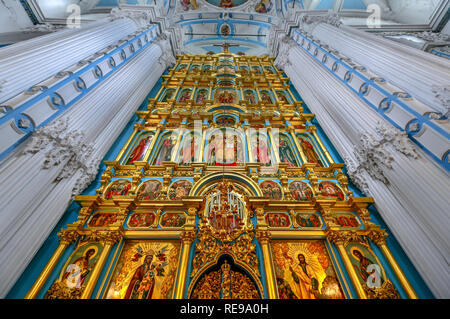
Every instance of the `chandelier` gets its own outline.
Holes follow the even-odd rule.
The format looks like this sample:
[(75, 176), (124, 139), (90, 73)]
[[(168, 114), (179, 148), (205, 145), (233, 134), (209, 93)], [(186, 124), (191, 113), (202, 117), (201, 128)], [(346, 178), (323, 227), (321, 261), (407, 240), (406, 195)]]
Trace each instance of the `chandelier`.
[(204, 226), (208, 225), (213, 236), (223, 241), (229, 241), (237, 237), (247, 225), (247, 215), (243, 196), (236, 191), (231, 183), (227, 181), (222, 181), (213, 192), (208, 195), (207, 200), (207, 204), (204, 213), (203, 224)]

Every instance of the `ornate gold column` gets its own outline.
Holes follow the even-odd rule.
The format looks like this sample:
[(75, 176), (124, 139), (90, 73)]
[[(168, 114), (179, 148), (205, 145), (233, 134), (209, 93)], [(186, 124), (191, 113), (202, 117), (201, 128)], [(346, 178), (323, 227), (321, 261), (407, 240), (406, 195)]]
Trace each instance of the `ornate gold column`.
[(300, 155), (301, 159), (303, 163), (301, 164), (308, 163), (308, 161), (303, 151), (303, 149), (299, 143), (292, 127), (289, 127), (288, 129), (290, 133)]
[(352, 232), (344, 231), (340, 231), (330, 230), (327, 234), (327, 239), (332, 243), (336, 245), (343, 260), (347, 271), (359, 298), (362, 299), (368, 299), (365, 291), (360, 281), (348, 255), (344, 247), (345, 243), (352, 241), (359, 241), (360, 239), (358, 235)]
[(257, 231), (256, 236), (261, 246), (262, 250), (264, 265), (266, 278), (268, 297), (270, 299), (277, 299), (278, 297), (277, 293), (276, 282), (274, 274), (274, 269), (273, 265), (269, 246), (270, 238), (270, 232), (266, 230), (265, 231), (261, 230)]
[(58, 262), (61, 256), (67, 247), (78, 238), (79, 234), (76, 230), (64, 230), (57, 235), (60, 236), (59, 242), (60, 241), (59, 245), (43, 270), (31, 288), (26, 295), (24, 299), (34, 299), (38, 294), (47, 280), (49, 276)]
[(256, 237), (261, 246), (262, 250), (264, 266), (265, 271), (268, 297), (270, 299), (276, 299), (278, 298), (276, 282), (275, 277), (275, 273), (271, 256), (269, 244), (270, 240), (270, 233), (267, 229), (267, 225), (264, 216), (264, 210), (261, 206), (255, 209), (257, 221), (256, 232)]
[(268, 136), (270, 140), (271, 148), (272, 151), (274, 155), (277, 162), (277, 163), (281, 163), (279, 155), (279, 152), (277, 152), (278, 148), (275, 147), (274, 140), (272, 132), (272, 127), (268, 127)]
[(309, 128), (310, 132), (312, 133), (315, 138), (317, 142), (321, 148), (330, 165), (335, 163), (327, 149), (317, 134), (316, 130), (318, 129), (314, 126)]
[(187, 271), (189, 259), (189, 254), (191, 246), (195, 239), (195, 232), (193, 228), (189, 230), (185, 230), (181, 235), (182, 245), (182, 252), (180, 260), (180, 266), (178, 270), (178, 275), (177, 279), (175, 295), (175, 299), (184, 299), (185, 284), (186, 286)]
[(93, 232), (90, 237), (96, 241), (104, 241), (104, 246), (97, 262), (93, 270), (88, 282), (85, 287), (81, 296), (80, 299), (89, 299), (93, 291), (98, 280), (100, 274), (104, 266), (109, 254), (111, 249), (114, 244), (122, 239), (122, 234), (121, 230), (112, 230), (114, 231), (98, 232)]
[(371, 230), (368, 234), (368, 236), (381, 250), (384, 255), (388, 261), (396, 276), (399, 279), (400, 283), (410, 299), (419, 299), (415, 291), (412, 287), (408, 280), (399, 266), (395, 259), (392, 255), (389, 249), (386, 245), (386, 241), (387, 233), (383, 230)]
[(153, 150), (160, 133), (163, 126), (162, 124), (158, 124), (157, 130), (156, 130), (151, 143), (146, 152), (142, 161), (147, 162), (151, 153)]

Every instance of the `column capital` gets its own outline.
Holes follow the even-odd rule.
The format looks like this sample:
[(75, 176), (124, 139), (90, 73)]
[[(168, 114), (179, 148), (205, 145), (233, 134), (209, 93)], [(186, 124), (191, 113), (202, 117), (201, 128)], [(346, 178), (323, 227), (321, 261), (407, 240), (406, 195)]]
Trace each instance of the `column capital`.
[(65, 229), (58, 233), (60, 243), (63, 244), (69, 245), (75, 241), (80, 235), (77, 230), (71, 230)]
[(191, 230), (189, 231), (183, 231), (181, 234), (181, 238), (183, 243), (185, 243), (192, 244), (194, 241), (196, 237), (195, 231)]
[(363, 240), (361, 236), (356, 233), (356, 231), (345, 231), (329, 230), (326, 235), (326, 238), (332, 243), (345, 246), (347, 244), (351, 242), (363, 242)]
[(378, 246), (381, 246), (386, 244), (386, 239), (388, 236), (387, 232), (384, 230), (370, 230), (368, 234), (367, 233), (368, 238)]

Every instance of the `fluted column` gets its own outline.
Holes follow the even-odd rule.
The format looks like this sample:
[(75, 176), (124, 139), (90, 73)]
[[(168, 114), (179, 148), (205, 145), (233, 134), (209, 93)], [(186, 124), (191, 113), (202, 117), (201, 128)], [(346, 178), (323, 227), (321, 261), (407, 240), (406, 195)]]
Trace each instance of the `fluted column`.
[(21, 153), (17, 153), (0, 166), (0, 185), (4, 186), (5, 191), (0, 196), (0, 271), (0, 297), (4, 297), (62, 216), (71, 200), (72, 194), (78, 193), (87, 187), (96, 175), (100, 161), (111, 147), (135, 112), (167, 67), (167, 62), (172, 60), (170, 46), (167, 40), (162, 39), (147, 45), (134, 57), (113, 74), (78, 101), (57, 120), (38, 130), (33, 134), (33, 138)]
[[(365, 67), (374, 73), (402, 89), (407, 93), (426, 104), (437, 112), (444, 115), (448, 113), (450, 109), (449, 99), (450, 81), (450, 61), (425, 52), (371, 33), (362, 31), (355, 28), (334, 23), (314, 23), (314, 19), (311, 19), (313, 25), (309, 31), (312, 36), (351, 59)], [(441, 96), (446, 93), (446, 98)]]
[(282, 47), (279, 61), (295, 87), (307, 105), (316, 115), (321, 126), (347, 164), (348, 171), (353, 181), (364, 193), (373, 197), (380, 213), (434, 294), (439, 297), (450, 297), (450, 286), (448, 280), (442, 278), (450, 278), (448, 268), (450, 239), (448, 234), (449, 222), (447, 214), (448, 208), (447, 190), (450, 189), (450, 184), (447, 172), (430, 159), (423, 151), (409, 141), (405, 134), (396, 129), (382, 118), (343, 83), (337, 79), (317, 61), (292, 41), (281, 42)]
[(0, 93), (0, 104), (29, 88), (78, 62), (126, 37), (135, 32), (140, 28), (135, 21), (129, 18), (118, 19), (106, 18), (95, 22), (84, 25), (78, 29), (67, 29), (14, 44), (0, 49), (0, 80), (6, 81)]

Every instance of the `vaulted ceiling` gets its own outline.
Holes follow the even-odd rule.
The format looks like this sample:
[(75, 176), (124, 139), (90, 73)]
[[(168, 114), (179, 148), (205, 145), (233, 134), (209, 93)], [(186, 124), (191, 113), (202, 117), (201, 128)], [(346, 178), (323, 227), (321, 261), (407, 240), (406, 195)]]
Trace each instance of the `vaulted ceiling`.
[(205, 53), (209, 51), (217, 52), (222, 49), (216, 45), (226, 42), (236, 45), (229, 50), (235, 53), (242, 52), (246, 54), (257, 55), (268, 54), (267, 50), (270, 30), (275, 26), (280, 26), (288, 15), (295, 11), (333, 11), (339, 14), (344, 23), (362, 28), (367, 28), (367, 20), (374, 14), (380, 13), (380, 24), (383, 29), (416, 30), (434, 30), (442, 21), (449, 4), (450, 0), (19, 0), (34, 23), (42, 23), (65, 24), (68, 16), (72, 13), (70, 5), (79, 5), (83, 22), (99, 19), (106, 16), (112, 8), (121, 5), (156, 6), (160, 11), (160, 15), (166, 18), (171, 25), (179, 28), (179, 33), (182, 40), (181, 46), (186, 53)]

